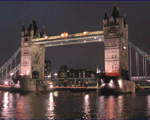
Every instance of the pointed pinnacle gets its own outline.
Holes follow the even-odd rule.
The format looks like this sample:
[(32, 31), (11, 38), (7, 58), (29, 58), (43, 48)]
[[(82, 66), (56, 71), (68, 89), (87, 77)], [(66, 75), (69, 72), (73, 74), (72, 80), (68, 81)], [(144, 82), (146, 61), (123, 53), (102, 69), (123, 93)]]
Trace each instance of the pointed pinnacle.
[(124, 17), (126, 17), (126, 13), (124, 13)]
[(114, 7), (116, 7), (116, 3), (115, 1)]
[(35, 15), (32, 20), (35, 21)]

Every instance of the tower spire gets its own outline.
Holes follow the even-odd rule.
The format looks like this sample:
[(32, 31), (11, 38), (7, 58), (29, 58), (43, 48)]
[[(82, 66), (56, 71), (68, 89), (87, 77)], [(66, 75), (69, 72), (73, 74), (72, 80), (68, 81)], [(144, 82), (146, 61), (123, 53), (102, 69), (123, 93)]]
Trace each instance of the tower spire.
[(106, 12), (106, 8), (105, 11), (104, 19), (108, 19), (107, 13)]
[(127, 22), (126, 21), (126, 14), (124, 12), (124, 27)]
[(22, 28), (21, 32), (21, 36), (24, 37), (25, 33), (25, 31), (24, 22)]
[(43, 26), (42, 36), (45, 37), (46, 35), (45, 30), (45, 26)]
[(23, 23), (22, 30), (20, 31), (25, 31), (24, 22)]
[(31, 30), (34, 30), (33, 23), (33, 21), (31, 21)]

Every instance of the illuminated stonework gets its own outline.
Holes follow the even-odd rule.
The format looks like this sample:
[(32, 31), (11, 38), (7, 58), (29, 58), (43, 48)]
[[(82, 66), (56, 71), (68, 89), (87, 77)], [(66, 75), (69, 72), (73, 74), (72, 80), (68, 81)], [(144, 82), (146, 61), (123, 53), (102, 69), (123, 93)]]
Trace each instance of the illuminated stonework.
[[(28, 29), (25, 30), (24, 28), (22, 29), (21, 38), (21, 69), (20, 74), (22, 75), (26, 75), (30, 78), (39, 78), (43, 79), (44, 77), (44, 68), (45, 52), (45, 46), (43, 45), (36, 45), (32, 43), (33, 36), (34, 37), (39, 37), (38, 33), (40, 34), (37, 28), (36, 22), (33, 20), (31, 24)], [(36, 35), (35, 33), (36, 32)]]
[(121, 38), (122, 36), (128, 39), (128, 24), (126, 22), (125, 17), (121, 17), (119, 16), (119, 12), (117, 8), (115, 6), (112, 14), (110, 18), (108, 18), (106, 12), (103, 20), (104, 40), (105, 62), (105, 71), (107, 76), (122, 76), (125, 72), (127, 73), (129, 69), (128, 64), (128, 44), (124, 42)]

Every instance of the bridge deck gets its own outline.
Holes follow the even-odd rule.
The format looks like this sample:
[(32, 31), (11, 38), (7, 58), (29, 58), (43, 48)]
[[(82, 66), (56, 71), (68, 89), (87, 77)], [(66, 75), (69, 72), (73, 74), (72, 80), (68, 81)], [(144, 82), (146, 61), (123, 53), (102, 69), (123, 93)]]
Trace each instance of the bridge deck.
[(61, 35), (53, 36), (49, 36), (51, 37), (46, 36), (45, 38), (36, 38), (31, 41), (35, 44), (42, 44), (46, 46), (44, 47), (53, 46), (58, 46), (67, 45), (78, 44), (87, 43), (100, 42), (104, 40), (104, 37), (103, 33), (105, 32), (101, 31), (94, 31), (92, 32), (87, 32), (86, 34), (82, 33), (71, 34), (66, 37), (62, 37)]

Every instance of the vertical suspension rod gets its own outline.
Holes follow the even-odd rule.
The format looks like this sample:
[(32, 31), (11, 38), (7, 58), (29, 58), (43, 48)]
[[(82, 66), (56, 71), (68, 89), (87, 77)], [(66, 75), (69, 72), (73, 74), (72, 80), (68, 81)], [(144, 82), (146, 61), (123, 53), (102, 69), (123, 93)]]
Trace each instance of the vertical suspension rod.
[(130, 57), (129, 55), (130, 63), (130, 78), (132, 75), (132, 64), (131, 51), (131, 46), (129, 46), (129, 50), (130, 54), (129, 52)]
[(136, 50), (136, 73), (138, 77), (139, 75), (139, 56)]
[(3, 70), (2, 72), (1, 78), (3, 81)]
[(143, 67), (143, 77), (145, 73), (145, 59), (146, 58), (142, 57)]
[[(14, 63), (15, 67), (14, 68), (16, 67), (16, 56), (15, 59)], [(16, 73), (15, 71), (14, 78), (16, 78)]]
[(145, 75), (147, 79), (147, 59), (145, 57)]
[(7, 80), (7, 71), (8, 65), (6, 68), (6, 75), (5, 79)]
[[(10, 64), (10, 70), (11, 72), (12, 66), (12, 61)], [(9, 75), (10, 77), (11, 80), (11, 75)], [(12, 73), (10, 73), (10, 74), (11, 74)]]

